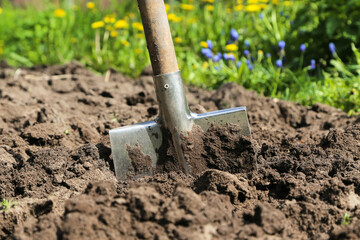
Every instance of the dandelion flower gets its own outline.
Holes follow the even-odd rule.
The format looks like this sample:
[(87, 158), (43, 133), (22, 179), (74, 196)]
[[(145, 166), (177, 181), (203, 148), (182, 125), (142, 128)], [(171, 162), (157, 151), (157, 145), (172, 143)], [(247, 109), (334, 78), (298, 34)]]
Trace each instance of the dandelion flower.
[(235, 12), (236, 11), (239, 11), (243, 10), (244, 6), (241, 4), (237, 5), (234, 7)]
[(118, 36), (118, 32), (116, 31), (111, 31), (110, 34), (111, 37), (117, 37)]
[(195, 8), (194, 5), (190, 4), (181, 4), (180, 7), (184, 10), (193, 10)]
[(117, 29), (123, 29), (128, 28), (128, 23), (124, 20), (119, 20), (115, 22), (114, 27)]
[(182, 38), (178, 37), (177, 37), (174, 39), (176, 43), (182, 43)]
[(91, 24), (91, 28), (96, 29), (103, 27), (105, 26), (103, 25), (105, 25), (103, 21), (99, 21), (95, 22)]
[(121, 42), (124, 46), (128, 46), (131, 44), (126, 40), (122, 40)]
[(272, 0), (272, 2), (274, 5), (278, 5), (279, 4), (279, 0)]
[(214, 6), (212, 5), (206, 5), (206, 9), (209, 11), (213, 11), (214, 10)]
[(86, 5), (88, 9), (94, 9), (95, 7), (95, 3), (93, 2), (88, 2)]
[(66, 14), (65, 10), (64, 10), (60, 8), (59, 8), (55, 10), (54, 13), (55, 17), (59, 18), (63, 18), (67, 15)]
[(246, 12), (257, 12), (261, 10), (262, 9), (260, 5), (252, 4), (245, 7), (245, 9)]
[(247, 3), (250, 4), (257, 4), (258, 2), (258, 0), (248, 0)]
[(107, 23), (113, 23), (117, 20), (116, 19), (115, 17), (111, 15), (107, 15), (106, 17), (105, 15), (104, 22)]
[(167, 13), (170, 9), (170, 5), (169, 4), (165, 4), (165, 9)]
[(177, 17), (175, 14), (171, 13), (172, 14), (168, 14), (168, 20), (171, 21), (175, 22), (179, 22), (183, 19), (181, 17)]
[(293, 5), (292, 4), (292, 2), (290, 1), (284, 1), (284, 5), (287, 6)]
[(234, 51), (238, 50), (238, 46), (235, 44), (229, 44), (225, 46), (225, 49), (228, 51)]
[(132, 25), (132, 27), (138, 30), (139, 31), (144, 31), (143, 25), (142, 24), (138, 22), (134, 22)]
[(3, 10), (0, 6), (0, 14), (2, 14)]
[(208, 46), (207, 42), (203, 41), (201, 41), (200, 44), (200, 46), (204, 48), (208, 48)]

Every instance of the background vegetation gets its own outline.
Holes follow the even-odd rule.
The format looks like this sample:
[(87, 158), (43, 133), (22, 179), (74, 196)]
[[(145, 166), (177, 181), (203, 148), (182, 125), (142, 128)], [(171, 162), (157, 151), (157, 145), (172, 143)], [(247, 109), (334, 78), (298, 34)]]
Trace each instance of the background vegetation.
[[(187, 83), (209, 88), (215, 88), (226, 82), (236, 82), (263, 95), (299, 102), (306, 105), (321, 102), (340, 108), (351, 114), (360, 113), (360, 55), (356, 47), (360, 39), (360, 1), (356, 0), (283, 1), (279, 0), (190, 0), (174, 1), (168, 0), (166, 5), (180, 68)], [(42, 64), (48, 65), (77, 60), (98, 72), (103, 73), (110, 67), (135, 78), (150, 63), (140, 17), (135, 0), (110, 1), (106, 6), (100, 1), (79, 2), (67, 0), (56, 4), (52, 2), (16, 7), (8, 1), (0, 1), (0, 59), (5, 59), (12, 66), (32, 66)]]

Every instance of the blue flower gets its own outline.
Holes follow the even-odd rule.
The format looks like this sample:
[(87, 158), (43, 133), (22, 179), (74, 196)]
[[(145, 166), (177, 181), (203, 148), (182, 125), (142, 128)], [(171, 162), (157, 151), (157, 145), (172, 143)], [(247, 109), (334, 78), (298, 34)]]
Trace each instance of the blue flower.
[(281, 59), (277, 59), (279, 60), (276, 60), (276, 64), (278, 68), (281, 68), (283, 65), (283, 63)]
[(214, 55), (212, 60), (214, 61), (212, 62), (217, 62), (221, 60), (222, 56), (222, 54), (220, 53), (216, 53), (218, 54)]
[(239, 35), (237, 31), (235, 29), (231, 29), (230, 33), (231, 37), (231, 38), (233, 41), (237, 41), (239, 37)]
[(263, 19), (264, 17), (264, 13), (260, 13), (259, 16), (260, 19)]
[(310, 69), (314, 70), (316, 67), (316, 61), (313, 59), (311, 59), (310, 64), (311, 62)]
[(209, 49), (212, 49), (213, 48), (213, 44), (211, 40), (207, 40), (206, 42), (207, 44)]
[(336, 53), (336, 47), (334, 43), (332, 42), (330, 43), (329, 44), (329, 48), (332, 54)]
[(254, 67), (253, 66), (250, 60), (248, 60), (250, 59), (246, 60), (246, 63), (249, 69), (249, 70), (253, 70)]
[(248, 47), (250, 46), (250, 42), (247, 40), (245, 40), (244, 43), (245, 46)]
[(250, 54), (249, 50), (244, 50), (244, 54), (246, 57), (250, 56)]
[(235, 61), (235, 56), (233, 54), (229, 53), (230, 54), (224, 54), (223, 56), (225, 60), (228, 60)]
[(304, 52), (306, 49), (306, 45), (305, 44), (301, 44), (300, 47), (301, 52)]
[(217, 66), (214, 66), (214, 69), (218, 71), (221, 69)]
[(271, 58), (271, 53), (267, 53), (266, 56), (267, 58)]
[(208, 58), (212, 58), (213, 54), (211, 50), (212, 49), (206, 48), (202, 48), (201, 51), (202, 54)]
[(237, 68), (240, 68), (242, 64), (242, 61), (237, 61), (236, 64)]
[(284, 49), (286, 44), (285, 41), (280, 41), (278, 44), (278, 45), (281, 51), (282, 50)]

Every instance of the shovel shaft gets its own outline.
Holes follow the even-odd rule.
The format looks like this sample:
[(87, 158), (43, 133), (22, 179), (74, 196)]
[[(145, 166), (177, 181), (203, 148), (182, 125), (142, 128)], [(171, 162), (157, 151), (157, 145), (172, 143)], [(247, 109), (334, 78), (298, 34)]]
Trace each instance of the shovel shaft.
[(154, 75), (157, 75), (171, 73), (179, 71), (175, 52), (172, 38), (165, 8), (164, 1), (162, 0), (138, 0), (139, 7), (144, 28), (146, 38)]

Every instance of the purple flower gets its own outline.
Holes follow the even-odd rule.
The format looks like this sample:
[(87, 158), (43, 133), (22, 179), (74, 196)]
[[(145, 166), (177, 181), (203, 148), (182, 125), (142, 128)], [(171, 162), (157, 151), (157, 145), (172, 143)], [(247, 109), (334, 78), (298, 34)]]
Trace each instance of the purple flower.
[(310, 64), (311, 62), (310, 69), (314, 70), (316, 67), (316, 61), (313, 59), (311, 59)]
[(242, 61), (237, 61), (236, 64), (237, 68), (240, 68), (242, 64)]
[(278, 68), (281, 68), (283, 65), (283, 63), (281, 59), (277, 59), (279, 60), (276, 60), (276, 64)]
[(245, 46), (248, 47), (250, 46), (250, 42), (247, 40), (245, 40), (244, 43)]
[(224, 54), (224, 56), (223, 56), (225, 60), (228, 60), (235, 61), (235, 56), (233, 54), (229, 53), (230, 54)]
[(213, 54), (211, 50), (212, 49), (206, 48), (202, 48), (201, 51), (202, 54), (208, 58), (212, 58)]
[(212, 49), (213, 48), (213, 44), (211, 40), (207, 40), (206, 42), (207, 44), (209, 49)]
[(336, 53), (336, 47), (334, 43), (332, 42), (330, 43), (329, 44), (329, 48), (332, 54)]
[(222, 56), (222, 54), (220, 53), (216, 53), (218, 54), (214, 55), (212, 60), (214, 61), (212, 62), (217, 62), (221, 60)]
[(249, 69), (249, 70), (253, 70), (253, 66), (250, 60), (248, 60), (250, 59), (246, 60), (246, 63)]
[(249, 50), (244, 50), (244, 54), (246, 57), (250, 56), (250, 54)]
[(267, 53), (266, 56), (267, 58), (271, 58), (271, 54), (269, 53)]
[(285, 41), (280, 41), (278, 44), (278, 45), (281, 51), (282, 50), (284, 49), (286, 44)]
[(239, 37), (239, 35), (237, 31), (235, 29), (231, 29), (230, 33), (231, 37), (231, 38), (233, 41), (237, 41)]
[(264, 17), (264, 13), (260, 13), (259, 16), (260, 19), (263, 19)]
[(300, 47), (300, 51), (303, 52), (306, 50), (306, 45), (305, 44), (301, 44)]

